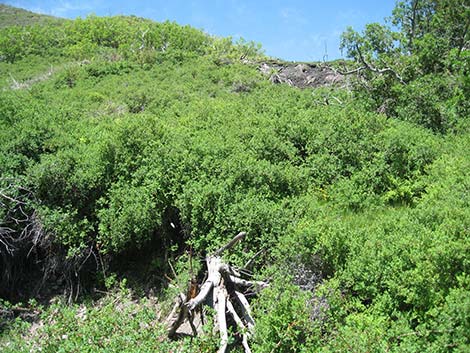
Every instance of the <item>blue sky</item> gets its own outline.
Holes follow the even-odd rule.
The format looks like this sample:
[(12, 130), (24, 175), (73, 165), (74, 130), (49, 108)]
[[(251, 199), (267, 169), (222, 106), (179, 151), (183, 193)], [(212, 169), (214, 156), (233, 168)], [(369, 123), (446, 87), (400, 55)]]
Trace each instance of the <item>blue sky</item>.
[(156, 0), (62, 0), (57, 1), (45, 0), (0, 0), (0, 2), (42, 13), (69, 18), (83, 17), (91, 13), (101, 16), (123, 14), (140, 16), (159, 21), (168, 20), (191, 25), (214, 35), (239, 37), (261, 43), (267, 55), (293, 61), (321, 61), (326, 51), (329, 60), (342, 57), (338, 48), (340, 35), (349, 25), (360, 31), (367, 22), (382, 22), (385, 17), (390, 16), (396, 0), (359, 0), (355, 1), (335, 0), (298, 0), (286, 1), (274, 0), (268, 1), (228, 0), (224, 1), (218, 0), (194, 1), (168, 0), (164, 1)]

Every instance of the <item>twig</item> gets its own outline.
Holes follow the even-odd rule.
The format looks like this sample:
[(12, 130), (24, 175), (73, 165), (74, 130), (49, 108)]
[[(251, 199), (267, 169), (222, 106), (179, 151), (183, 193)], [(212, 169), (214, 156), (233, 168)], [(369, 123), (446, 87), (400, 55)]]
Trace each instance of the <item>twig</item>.
[(253, 266), (254, 262), (258, 257), (260, 255), (266, 251), (268, 249), (264, 248), (255, 253), (251, 259), (244, 265), (244, 269), (249, 269)]

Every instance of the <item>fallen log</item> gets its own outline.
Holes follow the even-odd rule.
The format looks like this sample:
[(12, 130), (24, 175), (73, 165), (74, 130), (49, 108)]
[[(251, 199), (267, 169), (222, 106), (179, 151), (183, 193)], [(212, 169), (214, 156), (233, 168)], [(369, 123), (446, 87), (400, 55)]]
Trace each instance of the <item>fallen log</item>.
[[(179, 328), (186, 323), (190, 325), (193, 336), (202, 335), (203, 313), (203, 307), (206, 305), (214, 309), (214, 328), (219, 331), (220, 339), (219, 353), (226, 352), (229, 340), (228, 325), (234, 322), (238, 330), (245, 353), (251, 353), (248, 341), (255, 325), (250, 306), (245, 294), (253, 291), (257, 292), (268, 286), (267, 282), (242, 279), (240, 273), (243, 269), (237, 270), (222, 260), (221, 255), (247, 236), (245, 232), (241, 232), (227, 243), (205, 259), (206, 264), (207, 278), (200, 286), (196, 296), (193, 291), (188, 290), (186, 296), (182, 293), (176, 298), (174, 307), (167, 320), (168, 324), (168, 336), (174, 339)], [(199, 317), (197, 326), (193, 321)], [(228, 320), (229, 315), (232, 320)], [(193, 282), (190, 287), (194, 286)]]

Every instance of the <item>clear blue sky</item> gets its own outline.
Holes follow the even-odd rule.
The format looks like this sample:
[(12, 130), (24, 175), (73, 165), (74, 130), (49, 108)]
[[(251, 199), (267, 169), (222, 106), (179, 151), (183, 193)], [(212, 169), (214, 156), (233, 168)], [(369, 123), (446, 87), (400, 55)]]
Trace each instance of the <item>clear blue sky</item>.
[(183, 24), (188, 24), (214, 35), (239, 37), (261, 43), (267, 55), (293, 61), (314, 61), (323, 59), (326, 50), (329, 60), (342, 57), (338, 48), (340, 35), (348, 25), (360, 31), (367, 22), (382, 22), (385, 17), (390, 16), (396, 0), (359, 0), (355, 1), (337, 0), (283, 0), (260, 1), (238, 0), (195, 0), (191, 1), (171, 0), (162, 1), (158, 0), (70, 0), (66, 1), (38, 0), (0, 0), (0, 2), (42, 13), (69, 18), (83, 17), (91, 13), (101, 16), (123, 14), (144, 17), (159, 21), (168, 20)]

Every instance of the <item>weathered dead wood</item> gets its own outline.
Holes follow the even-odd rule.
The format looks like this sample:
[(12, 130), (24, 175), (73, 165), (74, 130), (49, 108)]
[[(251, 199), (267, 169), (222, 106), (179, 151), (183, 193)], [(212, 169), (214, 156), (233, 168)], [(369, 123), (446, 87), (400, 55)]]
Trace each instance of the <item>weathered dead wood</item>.
[(220, 270), (221, 264), (221, 259), (218, 257), (210, 257), (206, 260), (208, 271), (208, 278), (201, 287), (198, 295), (194, 298), (189, 300), (185, 305), (190, 311), (194, 310), (197, 306), (201, 304), (202, 302), (207, 296), (214, 286), (218, 286), (220, 282), (221, 278), (221, 274)]
[(218, 290), (217, 297), (216, 309), (217, 315), (217, 320), (218, 322), (221, 341), (220, 347), (218, 351), (220, 353), (225, 353), (228, 343), (228, 335), (226, 317), (226, 301), (228, 295), (224, 287)]
[[(175, 301), (175, 305), (167, 321), (169, 325), (168, 333), (169, 337), (174, 337), (181, 326), (186, 322), (190, 325), (193, 336), (201, 334), (203, 305), (207, 305), (215, 309), (214, 320), (214, 328), (219, 331), (220, 339), (219, 353), (224, 353), (227, 349), (229, 340), (227, 315), (231, 316), (242, 339), (241, 343), (246, 353), (251, 353), (248, 341), (255, 325), (251, 312), (250, 306), (245, 294), (259, 291), (268, 286), (267, 282), (249, 280), (242, 278), (243, 269), (237, 269), (224, 262), (221, 257), (223, 253), (231, 248), (246, 236), (246, 232), (241, 232), (227, 243), (206, 258), (207, 278), (201, 286), (196, 296), (192, 297), (189, 293), (185, 295), (181, 293)], [(197, 328), (192, 321), (198, 316), (200, 324)], [(231, 299), (236, 300), (236, 306), (232, 303)]]
[(221, 255), (224, 251), (229, 249), (233, 247), (237, 242), (241, 240), (246, 236), (246, 232), (241, 232), (235, 236), (231, 241), (217, 250), (212, 256), (213, 257), (217, 257)]
[(178, 314), (175, 320), (171, 323), (170, 328), (168, 332), (168, 336), (171, 337), (175, 336), (176, 331), (181, 325), (185, 319), (185, 318), (187, 314), (187, 310), (183, 305), (187, 298), (184, 294), (180, 293), (176, 298), (176, 302), (173, 308), (168, 317), (168, 320), (172, 320), (178, 312)]
[(248, 301), (244, 295), (240, 292), (236, 291), (234, 292), (239, 302), (243, 316), (244, 319), (247, 324), (248, 329), (251, 333), (253, 331), (255, 324), (254, 320), (251, 315), (251, 309), (249, 305)]
[(381, 75), (388, 73), (395, 77), (402, 85), (406, 85), (406, 82), (398, 72), (390, 67), (378, 68), (371, 63), (366, 60), (359, 46), (356, 44), (355, 48), (359, 56), (359, 60), (361, 64), (359, 67), (348, 71), (343, 71), (336, 69), (337, 72), (345, 76), (353, 74), (357, 74), (365, 70)]
[(247, 280), (231, 275), (229, 275), (230, 281), (238, 287), (250, 287), (255, 289), (255, 291), (258, 291), (265, 288), (267, 285), (267, 283), (262, 281), (253, 281)]
[(242, 344), (246, 353), (251, 353), (251, 350), (248, 344), (248, 338), (249, 334), (248, 333), (245, 325), (235, 310), (234, 306), (230, 300), (227, 300), (227, 308), (228, 312), (232, 315), (233, 318), (240, 330), (242, 334)]

